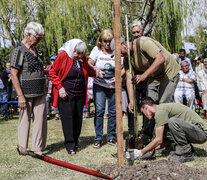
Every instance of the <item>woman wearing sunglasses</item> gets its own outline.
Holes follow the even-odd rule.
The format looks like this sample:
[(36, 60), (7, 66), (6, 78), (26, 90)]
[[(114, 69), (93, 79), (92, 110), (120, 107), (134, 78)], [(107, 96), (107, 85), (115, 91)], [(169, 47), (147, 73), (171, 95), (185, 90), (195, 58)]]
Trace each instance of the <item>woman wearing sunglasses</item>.
[(116, 145), (116, 117), (115, 94), (115, 61), (112, 50), (110, 46), (111, 41), (113, 38), (113, 31), (110, 29), (104, 29), (100, 34), (97, 40), (96, 45), (93, 49), (89, 57), (89, 64), (98, 74), (98, 78), (94, 78), (94, 84), (93, 89), (95, 109), (95, 114), (94, 123), (96, 135), (94, 141), (94, 148), (100, 148), (103, 142), (103, 124), (105, 108), (106, 98), (108, 101), (108, 117), (107, 136), (107, 140), (108, 144), (112, 145)]

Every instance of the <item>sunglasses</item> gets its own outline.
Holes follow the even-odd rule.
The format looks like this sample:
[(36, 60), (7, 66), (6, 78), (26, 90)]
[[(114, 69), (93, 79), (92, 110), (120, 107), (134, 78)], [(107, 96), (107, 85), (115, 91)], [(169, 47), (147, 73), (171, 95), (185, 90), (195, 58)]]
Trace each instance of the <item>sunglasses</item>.
[(104, 43), (108, 43), (107, 42), (111, 43), (111, 40), (103, 40)]
[(43, 36), (34, 36), (32, 37), (36, 37), (35, 38), (37, 41), (41, 41), (43, 38)]
[(139, 31), (135, 31), (131, 33), (134, 34), (136, 33), (139, 34), (141, 32)]

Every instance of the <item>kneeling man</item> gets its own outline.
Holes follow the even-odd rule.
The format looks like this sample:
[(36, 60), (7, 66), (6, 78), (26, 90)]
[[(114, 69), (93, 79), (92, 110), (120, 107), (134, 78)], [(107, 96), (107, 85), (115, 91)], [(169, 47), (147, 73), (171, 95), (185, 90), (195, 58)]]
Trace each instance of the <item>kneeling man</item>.
[(196, 143), (201, 144), (207, 141), (207, 124), (201, 119), (199, 115), (188, 107), (184, 105), (175, 103), (163, 103), (157, 106), (151, 98), (147, 97), (142, 99), (140, 111), (149, 119), (155, 119), (155, 133), (156, 137), (144, 148), (136, 151), (136, 156), (137, 158), (142, 156), (149, 151), (150, 151), (159, 147), (163, 144), (163, 139), (165, 135), (164, 130), (168, 128), (172, 139), (176, 145), (175, 149), (176, 149), (175, 153), (168, 160), (176, 160), (181, 162), (185, 162), (194, 160), (191, 143)]

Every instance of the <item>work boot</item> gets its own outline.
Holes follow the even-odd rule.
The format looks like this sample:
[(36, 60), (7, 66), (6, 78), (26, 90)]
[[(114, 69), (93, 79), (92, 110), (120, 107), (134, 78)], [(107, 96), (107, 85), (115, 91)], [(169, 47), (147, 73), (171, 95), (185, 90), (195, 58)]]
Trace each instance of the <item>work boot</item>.
[(180, 155), (177, 155), (176, 153), (174, 154), (170, 157), (169, 158), (168, 160), (173, 161), (178, 161), (182, 163), (187, 162), (195, 160), (194, 159), (193, 153), (188, 153)]

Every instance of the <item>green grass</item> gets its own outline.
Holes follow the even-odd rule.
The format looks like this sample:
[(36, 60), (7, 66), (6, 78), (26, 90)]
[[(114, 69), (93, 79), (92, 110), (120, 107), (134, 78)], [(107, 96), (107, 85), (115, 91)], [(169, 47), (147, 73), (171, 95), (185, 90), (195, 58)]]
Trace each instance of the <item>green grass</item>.
[[(28, 180), (42, 180), (40, 179), (49, 180), (54, 180), (58, 179), (65, 180), (75, 179), (79, 180), (91, 179), (90, 175), (85, 174), (62, 167), (57, 166), (28, 156), (19, 156), (16, 150), (17, 140), (17, 133), (18, 117), (16, 116), (8, 121), (0, 120), (0, 133), (1, 141), (0, 156), (0, 180), (11, 180), (15, 179)], [(63, 142), (63, 136), (62, 129), (60, 121), (50, 120), (48, 122), (48, 131), (47, 146), (45, 152), (48, 156), (73, 164), (94, 170), (104, 164), (111, 163), (116, 164), (118, 160), (114, 158), (110, 155), (116, 152), (116, 147), (105, 144), (101, 149), (93, 149), (93, 141), (95, 133), (93, 123), (93, 118), (91, 118), (83, 121), (82, 131), (79, 143), (81, 150), (80, 152), (73, 156), (68, 155), (65, 149)], [(207, 143), (200, 145), (195, 145), (196, 151), (195, 161), (187, 163), (186, 164), (192, 167), (201, 168), (207, 170)], [(127, 119), (124, 119), (124, 134), (127, 135)], [(106, 134), (106, 124), (107, 120), (105, 120), (104, 130), (104, 134)], [(29, 149), (31, 146), (31, 136), (30, 134)], [(162, 159), (167, 157), (159, 157), (156, 159)], [(105, 138), (106, 143), (106, 135)]]

